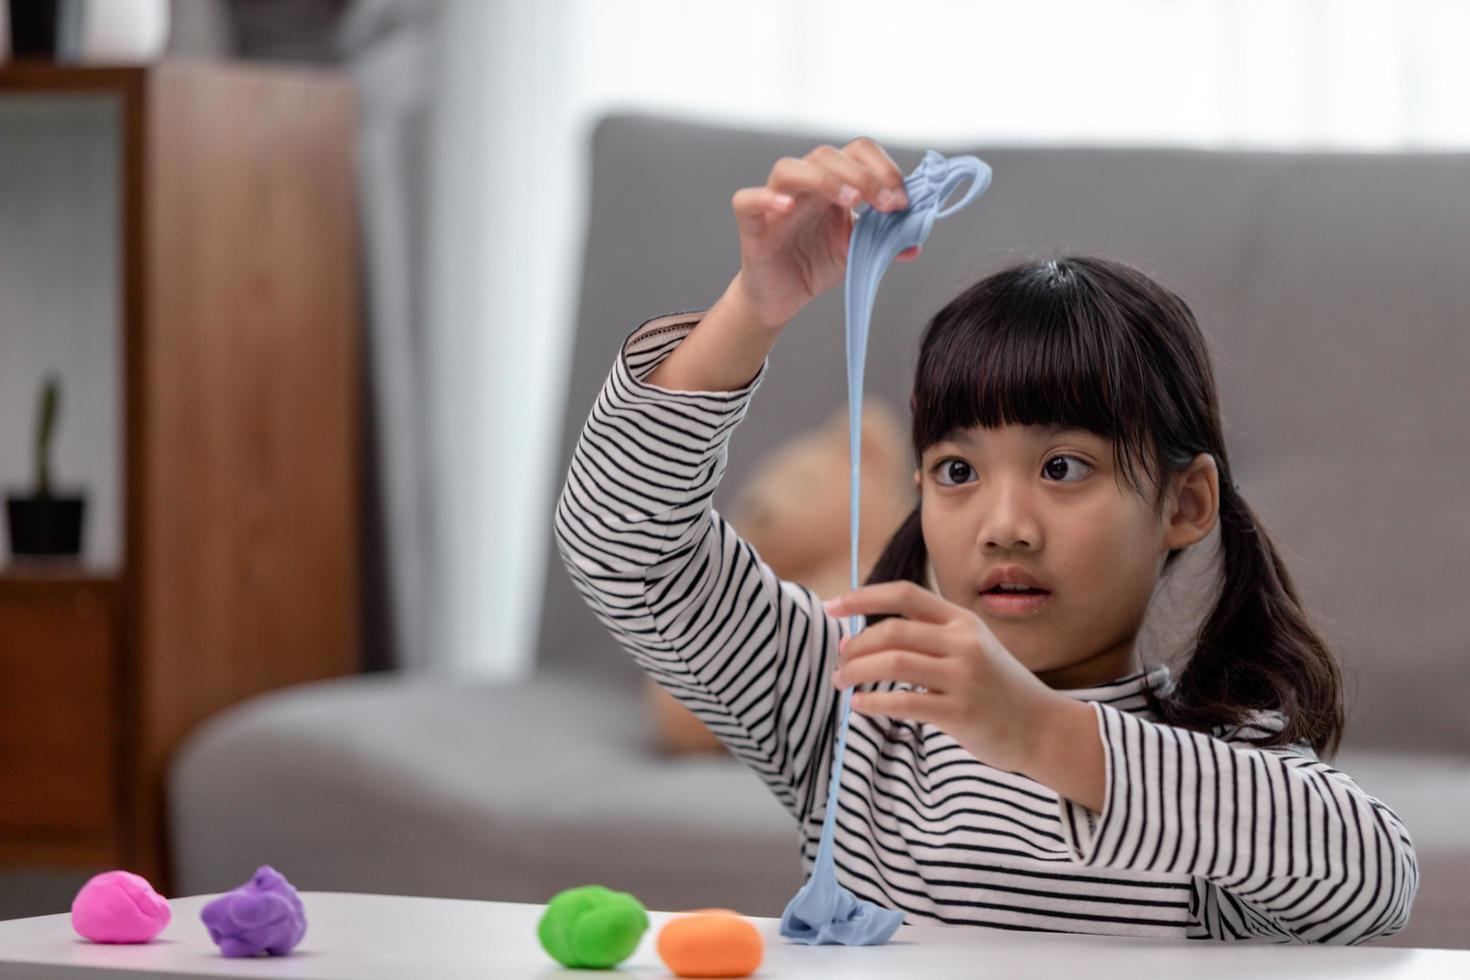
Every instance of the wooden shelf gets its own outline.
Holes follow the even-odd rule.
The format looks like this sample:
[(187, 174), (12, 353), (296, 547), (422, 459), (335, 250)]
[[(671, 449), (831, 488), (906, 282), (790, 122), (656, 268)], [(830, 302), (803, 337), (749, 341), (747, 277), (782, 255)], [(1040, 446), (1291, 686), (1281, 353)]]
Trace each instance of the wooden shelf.
[(16, 865), (64, 864), (129, 868), (168, 892), (165, 778), (170, 754), (194, 725), (233, 703), (275, 688), (358, 671), (359, 328), (354, 164), (355, 112), (351, 83), (334, 71), (241, 64), (167, 61), (139, 67), (72, 67), (19, 62), (0, 67), (0, 101), (92, 93), (116, 97), (119, 221), (98, 233), (117, 235), (120, 553), (115, 565), (17, 561), (0, 573), (0, 786), (0, 862)]
[(37, 558), (14, 558), (0, 569), (0, 592), (18, 586), (22, 587), (38, 584), (82, 584), (101, 581), (118, 582), (121, 577), (121, 570), (117, 567), (82, 563), (63, 559)]

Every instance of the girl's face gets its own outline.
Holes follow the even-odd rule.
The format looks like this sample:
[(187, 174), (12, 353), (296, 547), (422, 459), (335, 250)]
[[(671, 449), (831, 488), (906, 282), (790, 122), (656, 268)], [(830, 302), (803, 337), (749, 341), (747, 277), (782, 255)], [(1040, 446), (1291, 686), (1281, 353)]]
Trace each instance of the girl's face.
[[(1168, 551), (1195, 543), (1208, 533), (1216, 516), (1218, 485), (1213, 457), (1201, 453), (1185, 473), (1176, 475), (1161, 516), (1126, 484), (1110, 441), (1086, 430), (1011, 425), (1000, 428), (960, 430), (925, 451), (914, 480), (921, 496), (923, 534), (941, 596), (978, 614), (1000, 641), (1020, 661), (1054, 689), (1097, 685), (1140, 669), (1132, 648)], [(982, 584), (989, 572), (1002, 566), (1020, 566), (1051, 592), (1037, 608), (1011, 612), (981, 596)]]

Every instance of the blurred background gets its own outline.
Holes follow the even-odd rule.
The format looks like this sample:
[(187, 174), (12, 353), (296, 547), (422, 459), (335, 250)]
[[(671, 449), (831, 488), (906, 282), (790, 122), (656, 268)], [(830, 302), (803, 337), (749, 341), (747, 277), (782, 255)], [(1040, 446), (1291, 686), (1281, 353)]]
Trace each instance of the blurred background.
[[(1356, 699), (1341, 767), (1401, 814), (1421, 847), (1423, 905), (1396, 944), (1454, 946), (1470, 902), (1470, 843), (1455, 821), (1470, 801), (1470, 733), (1461, 711), (1470, 628), (1455, 587), (1467, 581), (1470, 414), (1461, 380), (1469, 316), (1470, 6), (1448, 0), (1118, 0), (1052, 3), (583, 0), (8, 0), (0, 9), (0, 479), (7, 493), (7, 558), (0, 585), (0, 918), (60, 912), (91, 873), (126, 866), (175, 895), (226, 890), (269, 861), (302, 888), (542, 901), (569, 884), (615, 880), (658, 908), (717, 905), (773, 915), (800, 883), (795, 824), (689, 714), (639, 679), (572, 589), (549, 534), (570, 450), (622, 338), (649, 317), (711, 306), (739, 265), (729, 195), (764, 182), (775, 159), (870, 135), (909, 172), (928, 147), (980, 155), (995, 167), (995, 185), (964, 228), (940, 228), (920, 264), (887, 278), (875, 317), (896, 322), (869, 362), (896, 365), (875, 381), (876, 481), (904, 471), (906, 373), (922, 318), (994, 263), (1020, 249), (1100, 248), (1159, 274), (1188, 297), (1212, 338), (1246, 497), (1263, 509), (1350, 668)], [(742, 427), (726, 483), (736, 526), (773, 555), (782, 535), (756, 515), (830, 502), (832, 533), (776, 570), (816, 588), (846, 546), (844, 446), (826, 425), (846, 408), (836, 356), (841, 298), (825, 297), (802, 316), (813, 324)], [(790, 465), (830, 453), (832, 483), (795, 493)], [(1208, 585), (1152, 626), (1159, 657)], [(897, 490), (864, 534), (907, 511)], [(1383, 609), (1384, 565), (1405, 594)]]

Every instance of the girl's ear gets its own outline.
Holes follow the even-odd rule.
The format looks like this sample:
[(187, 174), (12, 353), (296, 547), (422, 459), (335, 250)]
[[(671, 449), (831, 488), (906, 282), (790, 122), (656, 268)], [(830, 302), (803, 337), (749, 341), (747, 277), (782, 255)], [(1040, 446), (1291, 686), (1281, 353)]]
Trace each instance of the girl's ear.
[(1218, 469), (1214, 457), (1208, 453), (1199, 453), (1187, 469), (1174, 477), (1170, 504), (1167, 509), (1164, 545), (1168, 550), (1180, 549), (1193, 544), (1207, 536), (1217, 520), (1219, 505)]

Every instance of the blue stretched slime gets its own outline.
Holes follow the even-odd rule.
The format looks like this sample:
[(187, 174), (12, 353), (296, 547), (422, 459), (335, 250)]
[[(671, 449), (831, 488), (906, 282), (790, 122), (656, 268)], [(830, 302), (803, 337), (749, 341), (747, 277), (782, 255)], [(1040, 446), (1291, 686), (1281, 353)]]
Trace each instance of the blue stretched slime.
[[(893, 211), (878, 211), (865, 203), (856, 210), (856, 220), (850, 237), (845, 286), (845, 327), (850, 432), (850, 537), (852, 589), (858, 588), (859, 487), (863, 374), (870, 318), (877, 287), (889, 264), (903, 251), (926, 241), (935, 220), (955, 213), (989, 188), (992, 168), (972, 155), (947, 158), (930, 148), (916, 169), (904, 179), (908, 207)], [(781, 936), (806, 944), (878, 945), (888, 941), (902, 922), (902, 913), (856, 897), (836, 880), (832, 851), (838, 791), (850, 714), (852, 688), (842, 690), (838, 735), (821, 838), (811, 877), (786, 906), (780, 924)], [(941, 210), (940, 206), (966, 179), (971, 184), (959, 202)], [(850, 635), (855, 635), (865, 624), (865, 616), (850, 616)]]

